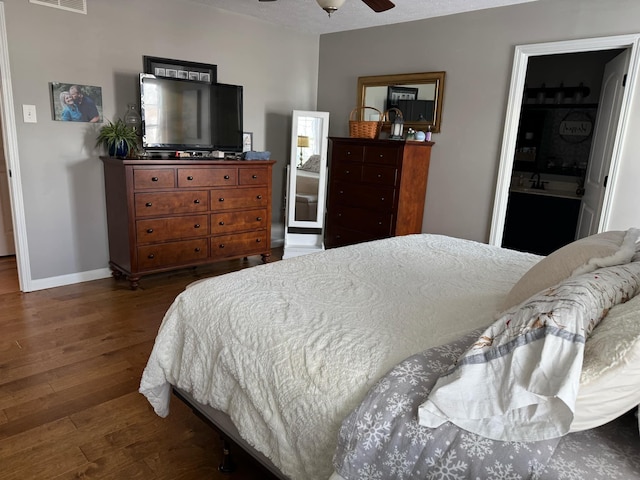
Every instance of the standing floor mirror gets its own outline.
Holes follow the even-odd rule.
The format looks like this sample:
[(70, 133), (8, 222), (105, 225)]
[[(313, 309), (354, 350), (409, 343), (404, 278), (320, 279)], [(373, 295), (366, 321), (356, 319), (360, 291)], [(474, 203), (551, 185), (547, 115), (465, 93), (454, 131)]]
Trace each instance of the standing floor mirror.
[(329, 112), (323, 112), (294, 110), (292, 116), (291, 155), (288, 167), (288, 178), (287, 182), (285, 239), (283, 258), (288, 258), (323, 250), (325, 245), (323, 239), (327, 176), (327, 157)]

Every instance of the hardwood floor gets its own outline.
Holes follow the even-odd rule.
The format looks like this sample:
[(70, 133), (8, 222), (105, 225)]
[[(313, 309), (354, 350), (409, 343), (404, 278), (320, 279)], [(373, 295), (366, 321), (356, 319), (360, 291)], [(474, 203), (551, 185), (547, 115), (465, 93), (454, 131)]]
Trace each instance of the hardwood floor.
[[(192, 281), (260, 264), (260, 257), (231, 261), (211, 266), (143, 277), (138, 290), (132, 291), (125, 280), (106, 279), (24, 294), (19, 292), (14, 258), (0, 259), (0, 479), (163, 479), (224, 479), (238, 480), (274, 478), (238, 448), (232, 452), (238, 467), (234, 474), (224, 475), (216, 471), (221, 458), (221, 442), (216, 432), (196, 416), (181, 402), (173, 397), (170, 415), (165, 420), (156, 416), (143, 396), (137, 392), (140, 378), (163, 315), (177, 294)], [(272, 262), (281, 259), (283, 249), (273, 249)]]

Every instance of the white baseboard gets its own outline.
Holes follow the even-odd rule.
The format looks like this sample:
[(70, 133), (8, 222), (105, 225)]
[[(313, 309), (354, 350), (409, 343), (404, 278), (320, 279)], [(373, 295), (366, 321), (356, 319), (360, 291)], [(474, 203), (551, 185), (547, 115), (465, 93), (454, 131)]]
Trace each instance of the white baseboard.
[[(29, 285), (29, 290), (25, 290), (25, 292), (35, 291), (58, 287), (106, 278), (111, 277), (111, 271), (108, 267), (95, 270), (41, 279), (32, 279)], [(284, 244), (284, 224), (272, 224), (271, 247), (282, 247)]]
[(30, 283), (31, 288), (27, 291), (34, 291), (41, 290), (63, 286), (90, 281), (111, 277), (111, 271), (108, 267), (96, 270), (65, 275), (40, 279), (32, 279)]

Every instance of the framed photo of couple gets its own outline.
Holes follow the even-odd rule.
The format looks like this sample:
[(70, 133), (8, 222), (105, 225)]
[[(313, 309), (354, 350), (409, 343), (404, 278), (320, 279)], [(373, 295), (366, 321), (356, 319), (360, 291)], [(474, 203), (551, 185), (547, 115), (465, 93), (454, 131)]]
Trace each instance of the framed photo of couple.
[(78, 122), (103, 123), (102, 87), (97, 86), (57, 82), (50, 82), (50, 89), (52, 105), (52, 119), (58, 121)]

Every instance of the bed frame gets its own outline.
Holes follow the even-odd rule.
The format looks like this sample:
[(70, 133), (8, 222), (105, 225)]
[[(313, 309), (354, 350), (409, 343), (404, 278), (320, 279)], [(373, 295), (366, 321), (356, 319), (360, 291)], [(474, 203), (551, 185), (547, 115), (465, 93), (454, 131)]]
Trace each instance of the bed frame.
[(247, 453), (272, 474), (280, 480), (290, 480), (289, 477), (285, 476), (267, 457), (253, 447), (242, 438), (229, 416), (222, 412), (209, 406), (199, 403), (188, 393), (173, 386), (173, 394), (190, 408), (193, 412), (216, 430), (220, 435), (223, 442), (222, 460), (218, 468), (220, 472), (229, 474), (235, 471), (235, 465), (231, 453), (231, 444), (235, 444)]

